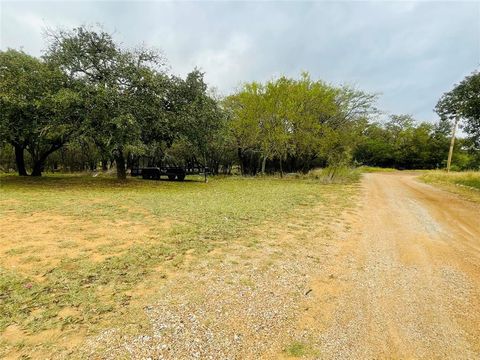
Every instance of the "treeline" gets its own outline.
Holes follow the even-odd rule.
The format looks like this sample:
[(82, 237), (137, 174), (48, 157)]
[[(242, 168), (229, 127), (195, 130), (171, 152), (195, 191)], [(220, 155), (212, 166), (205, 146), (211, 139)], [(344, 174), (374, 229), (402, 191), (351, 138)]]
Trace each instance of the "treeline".
[[(149, 48), (126, 49), (114, 41), (111, 35), (103, 31), (81, 27), (70, 31), (59, 31), (50, 34), (46, 50), (40, 59), (20, 51), (9, 49), (0, 53), (0, 165), (6, 172), (13, 168), (21, 175), (40, 176), (44, 170), (77, 171), (115, 168), (119, 179), (123, 179), (140, 158), (148, 165), (168, 164), (208, 166), (214, 173), (229, 172), (237, 166), (243, 174), (307, 171), (315, 167), (337, 167), (354, 164), (403, 168), (444, 168), (448, 150), (454, 104), (451, 100), (445, 109), (446, 94), (437, 110), (443, 119), (439, 124), (419, 123), (407, 115), (392, 116), (388, 122), (377, 123), (376, 96), (347, 86), (339, 87), (311, 79), (306, 72), (298, 79), (283, 77), (262, 83), (248, 83), (232, 95), (220, 99), (208, 89), (201, 72), (195, 69), (184, 78), (167, 74), (164, 57)], [(456, 165), (463, 168), (479, 166), (477, 145), (471, 138), (456, 143)]]
[[(1, 77), (0, 82), (0, 102), (1, 108), (0, 131), (2, 142), (13, 146), (16, 162), (16, 167), (20, 175), (26, 175), (29, 167), (32, 176), (39, 176), (44, 171), (48, 159), (73, 170), (86, 167), (95, 168), (101, 163), (104, 168), (115, 162), (118, 178), (125, 179), (128, 163), (141, 154), (152, 161), (166, 156), (169, 149), (175, 152), (188, 143), (189, 158), (200, 157), (204, 162), (207, 152), (212, 155), (210, 139), (217, 137), (217, 133), (222, 130), (225, 119), (217, 101), (208, 94), (202, 73), (195, 69), (183, 79), (169, 75), (164, 71), (163, 60), (158, 53), (146, 48), (125, 49), (113, 41), (111, 35), (102, 31), (97, 32), (81, 27), (69, 32), (62, 31), (52, 34), (47, 49), (42, 58), (38, 59), (16, 50), (8, 50), (0, 54)], [(24, 160), (27, 153), (30, 166)]]
[[(388, 121), (382, 124), (376, 123), (368, 124), (365, 128), (354, 153), (354, 158), (357, 163), (371, 166), (404, 169), (428, 169), (445, 168), (447, 159), (452, 128), (450, 122), (442, 120), (436, 124), (426, 122), (418, 123), (409, 115), (392, 115)], [(459, 139), (455, 144), (455, 159), (454, 170), (475, 169), (480, 168), (480, 155), (472, 139)]]

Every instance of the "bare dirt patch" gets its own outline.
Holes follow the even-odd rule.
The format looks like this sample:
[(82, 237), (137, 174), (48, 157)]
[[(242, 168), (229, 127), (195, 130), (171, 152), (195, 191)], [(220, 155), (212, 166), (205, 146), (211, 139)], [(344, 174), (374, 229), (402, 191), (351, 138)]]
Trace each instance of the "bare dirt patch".
[(83, 257), (99, 262), (110, 256), (121, 254), (135, 244), (147, 244), (151, 238), (158, 236), (158, 232), (166, 232), (176, 223), (169, 219), (156, 220), (153, 226), (146, 221), (140, 222), (135, 222), (123, 220), (114, 221), (85, 219), (45, 212), (38, 212), (25, 215), (10, 214), (0, 219), (0, 259), (4, 268), (14, 270), (25, 275), (41, 279), (46, 269), (53, 268), (62, 260)]

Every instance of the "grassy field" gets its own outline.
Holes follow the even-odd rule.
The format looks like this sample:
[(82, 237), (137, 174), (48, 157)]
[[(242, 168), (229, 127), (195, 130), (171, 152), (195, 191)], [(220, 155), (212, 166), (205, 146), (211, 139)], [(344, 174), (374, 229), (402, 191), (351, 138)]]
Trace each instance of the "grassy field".
[(426, 173), (421, 176), (421, 179), (427, 183), (437, 185), (447, 190), (464, 196), (473, 201), (480, 202), (480, 172), (452, 172), (448, 173), (444, 171), (432, 171)]
[(56, 352), (62, 347), (73, 348), (90, 335), (115, 324), (141, 323), (143, 307), (150, 297), (173, 273), (181, 271), (186, 258), (202, 258), (214, 250), (238, 241), (245, 246), (256, 247), (262, 237), (250, 236), (261, 223), (295, 217), (299, 210), (306, 212), (318, 203), (327, 202), (337, 208), (347, 205), (352, 187), (337, 184), (325, 185), (315, 179), (277, 178), (213, 178), (206, 184), (199, 179), (184, 182), (148, 181), (133, 179), (123, 183), (104, 177), (54, 175), (42, 178), (22, 178), (4, 174), (0, 178), (0, 346), (0, 357), (15, 354), (29, 354), (34, 350), (43, 356)]

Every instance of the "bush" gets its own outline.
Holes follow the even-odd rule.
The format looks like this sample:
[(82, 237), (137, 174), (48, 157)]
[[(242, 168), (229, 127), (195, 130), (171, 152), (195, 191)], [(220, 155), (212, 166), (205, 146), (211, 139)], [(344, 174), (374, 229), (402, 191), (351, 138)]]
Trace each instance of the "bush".
[(330, 166), (325, 168), (317, 169), (312, 170), (305, 175), (306, 178), (311, 179), (317, 180), (325, 184), (344, 184), (357, 182), (359, 180), (362, 173), (359, 168), (345, 167), (347, 166), (337, 167)]

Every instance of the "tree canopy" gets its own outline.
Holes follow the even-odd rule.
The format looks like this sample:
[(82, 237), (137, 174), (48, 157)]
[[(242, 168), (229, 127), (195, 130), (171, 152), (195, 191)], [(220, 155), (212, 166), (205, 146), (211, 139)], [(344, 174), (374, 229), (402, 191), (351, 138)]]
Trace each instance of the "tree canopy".
[(32, 175), (37, 176), (41, 174), (46, 158), (82, 131), (85, 117), (85, 105), (79, 91), (81, 85), (73, 79), (69, 79), (60, 69), (45, 61), (38, 59), (16, 50), (9, 50), (0, 53), (1, 79), (0, 84), (0, 104), (2, 109), (0, 117), (0, 133), (3, 140), (8, 142), (15, 147), (19, 175), (26, 175), (23, 152), (27, 150), (30, 154), (32, 159)]
[(245, 84), (241, 90), (227, 98), (224, 103), (231, 117), (231, 127), (243, 173), (255, 173), (258, 169), (256, 162), (261, 161), (261, 171), (265, 173), (266, 161), (278, 164), (281, 173), (285, 164), (289, 171), (308, 170), (315, 165), (338, 165), (349, 161), (355, 144), (354, 139), (360, 125), (376, 113), (374, 106), (375, 96), (346, 87), (334, 87), (323, 82), (312, 80), (308, 73), (303, 73), (298, 80), (284, 77), (261, 84), (256, 82)]
[(465, 78), (450, 91), (446, 93), (442, 96), (437, 104), (435, 109), (442, 120), (451, 120), (458, 118), (464, 122), (464, 130), (468, 135), (477, 148), (480, 148), (480, 73), (475, 72)]

